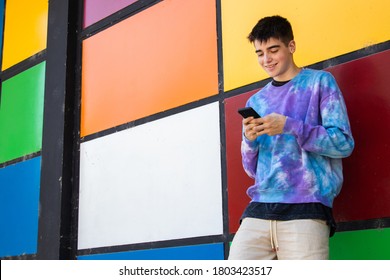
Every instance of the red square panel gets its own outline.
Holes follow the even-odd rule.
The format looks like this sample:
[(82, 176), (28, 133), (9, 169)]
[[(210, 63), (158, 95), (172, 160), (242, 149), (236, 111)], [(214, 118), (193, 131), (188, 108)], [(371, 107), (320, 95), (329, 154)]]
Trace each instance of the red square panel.
[[(344, 166), (344, 183), (341, 193), (336, 199), (334, 205), (334, 214), (337, 221), (342, 222), (390, 217), (390, 132), (389, 128), (390, 118), (390, 85), (387, 80), (390, 69), (390, 51), (386, 51), (326, 69), (334, 75), (343, 93), (346, 103), (356, 145), (353, 153), (350, 157), (343, 160)], [(239, 219), (249, 200), (246, 194), (246, 190), (253, 182), (246, 174), (242, 168), (240, 151), (241, 135), (241, 117), (237, 114), (237, 109), (244, 106), (247, 99), (258, 90), (255, 90), (241, 95), (226, 99), (225, 109), (226, 113), (226, 135), (229, 221), (229, 230), (232, 234), (238, 229)]]
[(227, 174), (228, 184), (228, 198), (229, 220), (229, 232), (234, 234), (237, 230), (239, 225), (239, 220), (245, 208), (248, 204), (250, 200), (246, 193), (246, 189), (254, 183), (252, 179), (246, 174), (242, 166), (241, 155), (242, 123), (242, 117), (237, 113), (237, 109), (245, 106), (246, 102), (251, 95), (252, 95), (259, 90), (254, 90), (225, 100), (226, 142)]
[(334, 211), (336, 219), (340, 222), (390, 217), (390, 132), (389, 128), (390, 120), (390, 86), (389, 82), (390, 62), (390, 51), (385, 51), (380, 53), (356, 60), (327, 69), (335, 76), (343, 93), (346, 102), (354, 138), (356, 143), (354, 152), (350, 157), (344, 160), (344, 184), (340, 196), (335, 200)]

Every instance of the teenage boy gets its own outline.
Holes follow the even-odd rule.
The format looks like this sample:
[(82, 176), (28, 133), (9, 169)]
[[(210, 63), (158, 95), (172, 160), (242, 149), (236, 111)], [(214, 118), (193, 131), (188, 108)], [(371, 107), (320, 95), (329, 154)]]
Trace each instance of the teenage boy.
[(255, 179), (255, 184), (247, 189), (247, 193), (251, 199), (241, 218), (241, 225), (234, 238), (228, 259), (329, 259), (329, 236), (333, 236), (335, 225), (332, 213), (332, 202), (339, 193), (343, 182), (342, 165), (342, 158), (349, 156), (354, 148), (354, 141), (352, 136), (346, 108), (341, 92), (333, 76), (327, 72), (298, 67), (294, 62), (293, 55), (296, 49), (292, 28), (287, 19), (279, 16), (262, 18), (254, 27), (248, 38), (255, 48), (259, 64), (273, 80), (249, 99), (246, 105), (254, 108), (262, 117), (258, 118), (249, 117), (243, 120), (243, 137), (241, 149), (243, 166), (248, 175)]

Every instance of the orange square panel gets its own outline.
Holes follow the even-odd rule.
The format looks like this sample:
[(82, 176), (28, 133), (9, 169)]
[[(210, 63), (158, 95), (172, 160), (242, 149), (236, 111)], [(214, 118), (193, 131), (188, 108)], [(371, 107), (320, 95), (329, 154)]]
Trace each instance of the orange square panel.
[(157, 4), (83, 41), (82, 63), (81, 136), (92, 134), (122, 124), (214, 95), (218, 93), (218, 70), (216, 20), (216, 9), (214, 1), (180, 0), (167, 0)]

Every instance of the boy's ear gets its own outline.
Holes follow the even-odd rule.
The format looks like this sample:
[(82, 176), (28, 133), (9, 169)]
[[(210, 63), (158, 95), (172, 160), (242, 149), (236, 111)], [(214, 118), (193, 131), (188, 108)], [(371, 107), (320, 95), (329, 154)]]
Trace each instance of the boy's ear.
[(295, 52), (296, 48), (296, 44), (294, 40), (291, 40), (289, 43), (288, 47), (290, 52), (291, 53), (293, 54)]

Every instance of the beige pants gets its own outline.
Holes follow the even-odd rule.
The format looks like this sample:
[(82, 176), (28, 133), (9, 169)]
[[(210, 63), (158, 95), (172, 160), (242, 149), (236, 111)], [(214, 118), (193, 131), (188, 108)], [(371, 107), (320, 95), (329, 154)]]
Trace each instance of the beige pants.
[(285, 221), (266, 220), (251, 218), (245, 218), (242, 223), (234, 238), (230, 249), (229, 260), (256, 260), (261, 259), (265, 260), (269, 259), (290, 260), (324, 260), (329, 258), (329, 227), (325, 221), (308, 219)]

